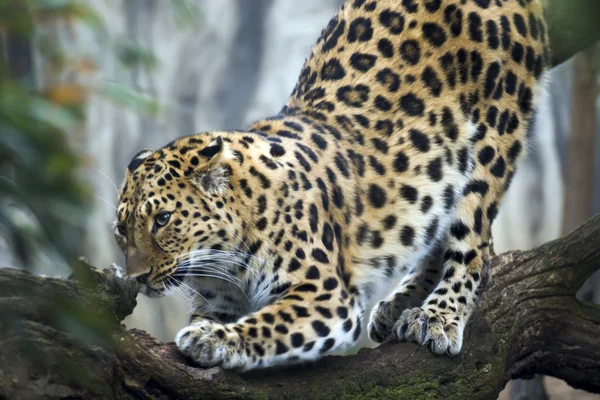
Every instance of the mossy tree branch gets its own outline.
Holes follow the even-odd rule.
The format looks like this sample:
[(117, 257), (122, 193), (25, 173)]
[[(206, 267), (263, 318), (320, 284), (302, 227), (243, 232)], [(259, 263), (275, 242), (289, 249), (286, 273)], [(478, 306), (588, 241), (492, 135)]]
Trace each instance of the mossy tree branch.
[(552, 65), (555, 66), (564, 62), (579, 52), (589, 47), (600, 40), (600, 1), (596, 0), (541, 0), (545, 2), (545, 18), (547, 23), (552, 53)]
[(77, 270), (78, 280), (65, 280), (36, 276), (13, 269), (0, 269), (0, 398), (61, 398), (71, 396), (78, 398), (268, 398), (405, 398), (494, 399), (508, 380), (540, 374), (552, 375), (565, 380), (572, 386), (600, 393), (600, 349), (597, 338), (600, 327), (600, 307), (578, 301), (574, 295), (588, 277), (600, 267), (600, 215), (569, 235), (530, 251), (514, 251), (494, 257), (491, 262), (491, 282), (478, 313), (473, 317), (466, 331), (463, 353), (455, 358), (433, 356), (426, 348), (406, 343), (387, 343), (374, 350), (362, 350), (356, 356), (326, 358), (311, 366), (261, 371), (240, 375), (215, 368), (207, 369), (196, 368), (183, 358), (172, 343), (161, 343), (142, 331), (128, 331), (118, 324), (133, 309), (136, 290), (135, 282), (117, 277), (111, 273), (101, 273), (83, 264)]

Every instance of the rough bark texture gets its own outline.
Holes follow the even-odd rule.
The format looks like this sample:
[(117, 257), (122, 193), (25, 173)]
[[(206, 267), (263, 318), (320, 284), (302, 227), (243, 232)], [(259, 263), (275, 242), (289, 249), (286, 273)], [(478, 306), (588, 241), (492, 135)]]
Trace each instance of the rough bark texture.
[(455, 358), (433, 356), (426, 348), (406, 343), (387, 343), (374, 350), (362, 349), (357, 355), (345, 357), (328, 357), (311, 366), (257, 371), (240, 375), (215, 368), (203, 369), (194, 367), (179, 354), (173, 343), (161, 343), (144, 332), (135, 330), (126, 331), (119, 323), (135, 306), (136, 283), (128, 279), (124, 280), (109, 272), (100, 273), (83, 263), (77, 269), (74, 279), (66, 280), (37, 276), (13, 269), (0, 269), (0, 398), (20, 399), (51, 398), (208, 398), (212, 399), (257, 398), (413, 399), (417, 398), (494, 399), (507, 381), (513, 378), (529, 377), (536, 373), (555, 376), (578, 388), (600, 393), (600, 349), (597, 338), (600, 327), (600, 306), (579, 302), (574, 295), (588, 277), (600, 267), (600, 215), (568, 235), (530, 251), (513, 251), (494, 257), (491, 262), (491, 281), (479, 310), (473, 317), (466, 331), (463, 352)]
[[(574, 57), (572, 102), (572, 111), (570, 129), (567, 145), (567, 153), (565, 173), (565, 198), (563, 218), (563, 232), (569, 232), (593, 215), (594, 203), (594, 185), (596, 178), (595, 160), (596, 156), (596, 101), (598, 92), (597, 77), (597, 46), (593, 46)], [(582, 298), (589, 301), (600, 300), (600, 274), (595, 274), (583, 287), (580, 292)]]

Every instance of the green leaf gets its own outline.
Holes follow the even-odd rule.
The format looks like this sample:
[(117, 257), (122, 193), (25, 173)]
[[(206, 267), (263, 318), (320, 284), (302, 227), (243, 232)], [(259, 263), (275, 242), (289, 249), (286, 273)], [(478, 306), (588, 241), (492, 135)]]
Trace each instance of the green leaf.
[(97, 93), (115, 103), (152, 116), (158, 116), (160, 109), (159, 103), (153, 98), (142, 94), (120, 84), (106, 82), (95, 89)]
[(125, 40), (121, 40), (117, 42), (115, 50), (118, 58), (124, 66), (129, 68), (139, 66), (143, 66), (149, 68), (155, 68), (158, 63), (156, 58), (150, 49), (145, 48), (140, 45), (130, 41)]
[(191, 27), (196, 28), (201, 24), (203, 16), (202, 13), (196, 4), (194, 4), (188, 0), (171, 0), (170, 4), (171, 4), (178, 25), (187, 26)]

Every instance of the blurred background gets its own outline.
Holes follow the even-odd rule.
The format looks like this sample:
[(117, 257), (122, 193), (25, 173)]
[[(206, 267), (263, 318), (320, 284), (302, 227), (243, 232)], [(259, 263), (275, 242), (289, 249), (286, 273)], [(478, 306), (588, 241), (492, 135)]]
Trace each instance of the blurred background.
[[(79, 256), (86, 256), (96, 267), (124, 263), (112, 233), (117, 193), (130, 158), (142, 148), (157, 148), (180, 136), (208, 130), (242, 128), (261, 118), (276, 114), (291, 92), (302, 65), (317, 37), (343, 0), (169, 0), (0, 0), (0, 266), (18, 267), (49, 276), (68, 276), (71, 263)], [(528, 157), (522, 164), (505, 199), (493, 229), (495, 252), (535, 247), (573, 229), (600, 210), (600, 134), (600, 125), (596, 122), (599, 61), (596, 49), (590, 49), (552, 71), (547, 92), (541, 99)], [(127, 326), (147, 330), (161, 340), (170, 341), (187, 320), (187, 307), (179, 298), (148, 299), (140, 295), (135, 313), (126, 320)], [(556, 380), (539, 377), (531, 381), (513, 382), (500, 397), (506, 399), (600, 399), (571, 389)], [(581, 298), (600, 303), (600, 277), (593, 277), (580, 292)]]

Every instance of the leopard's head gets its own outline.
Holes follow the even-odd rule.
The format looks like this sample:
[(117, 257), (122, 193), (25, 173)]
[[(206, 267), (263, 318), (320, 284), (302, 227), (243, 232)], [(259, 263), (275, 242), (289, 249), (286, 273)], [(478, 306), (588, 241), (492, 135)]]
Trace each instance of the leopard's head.
[(242, 228), (231, 184), (233, 174), (230, 161), (232, 156), (220, 134), (207, 133), (179, 139), (159, 150), (144, 150), (135, 155), (127, 167), (125, 179), (120, 193), (115, 228), (115, 235), (118, 243), (125, 255), (128, 275), (135, 276), (142, 285), (142, 292), (152, 297), (161, 297), (169, 287), (181, 285), (183, 277), (193, 275), (202, 275), (200, 267), (203, 263), (214, 262), (224, 255), (221, 249), (230, 250), (238, 241)]

